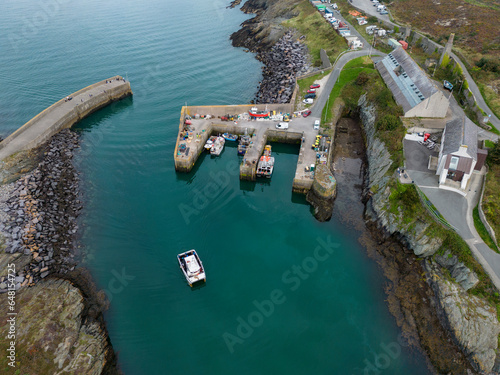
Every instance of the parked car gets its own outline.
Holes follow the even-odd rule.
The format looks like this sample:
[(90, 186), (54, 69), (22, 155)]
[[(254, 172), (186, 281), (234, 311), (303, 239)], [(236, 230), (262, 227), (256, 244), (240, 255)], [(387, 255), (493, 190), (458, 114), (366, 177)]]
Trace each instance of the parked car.
[(316, 89), (312, 89), (312, 88), (308, 90), (307, 93), (316, 93)]
[(315, 89), (320, 87), (320, 84), (315, 83), (311, 85), (310, 84), (310, 89)]
[(320, 120), (315, 120), (314, 122), (313, 129), (315, 130), (319, 130), (320, 122)]
[(304, 98), (303, 103), (307, 104), (311, 104), (313, 103), (313, 99), (309, 98), (306, 99), (305, 100)]
[(311, 110), (306, 110), (302, 115), (304, 118), (307, 117), (311, 114)]
[(303, 97), (306, 99), (311, 98), (311, 99), (315, 99), (316, 98), (316, 94), (314, 93), (310, 93), (312, 94), (307, 94)]
[(380, 12), (381, 15), (385, 15), (388, 14), (388, 11), (385, 9), (381, 11)]

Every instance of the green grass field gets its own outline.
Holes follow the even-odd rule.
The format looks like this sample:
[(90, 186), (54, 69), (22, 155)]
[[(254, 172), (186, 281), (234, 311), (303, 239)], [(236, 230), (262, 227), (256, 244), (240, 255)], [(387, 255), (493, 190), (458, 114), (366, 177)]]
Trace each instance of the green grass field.
[(326, 105), (322, 113), (322, 121), (327, 123), (332, 121), (333, 112), (331, 110), (336, 98), (340, 96), (341, 92), (345, 85), (355, 80), (361, 72), (370, 73), (374, 71), (373, 64), (369, 58), (365, 56), (366, 57), (360, 57), (352, 60), (345, 65), (340, 74), (339, 77), (332, 90)]
[(282, 23), (285, 27), (298, 30), (301, 34), (307, 37), (302, 41), (307, 45), (314, 66), (321, 66), (320, 50), (324, 49), (329, 57), (330, 61), (333, 63), (339, 54), (347, 49), (347, 44), (343, 38), (337, 34), (328, 21), (322, 17), (315, 7), (306, 0), (296, 6), (295, 10), (299, 10), (299, 15)]

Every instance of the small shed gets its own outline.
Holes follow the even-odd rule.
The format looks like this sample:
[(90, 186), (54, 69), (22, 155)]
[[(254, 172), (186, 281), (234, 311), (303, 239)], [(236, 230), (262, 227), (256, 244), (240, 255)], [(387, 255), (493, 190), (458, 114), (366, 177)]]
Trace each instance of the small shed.
[(406, 41), (402, 40), (400, 40), (399, 43), (405, 51), (406, 49), (407, 51), (408, 45), (408, 43)]

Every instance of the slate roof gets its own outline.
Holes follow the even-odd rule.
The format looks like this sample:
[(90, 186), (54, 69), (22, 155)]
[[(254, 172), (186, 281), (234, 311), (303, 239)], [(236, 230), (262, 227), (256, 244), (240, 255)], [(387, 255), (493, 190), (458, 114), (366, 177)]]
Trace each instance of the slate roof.
[(391, 91), (397, 103), (403, 107), (404, 112), (407, 112), (418, 104), (438, 91), (432, 82), (402, 47), (398, 47), (381, 60), (376, 63), (376, 67), (379, 71), (384, 81)]
[(467, 147), (467, 154), (476, 161), (478, 149), (477, 146), (477, 127), (469, 118), (465, 117), (463, 118), (457, 118), (446, 123), (443, 144), (443, 155), (451, 154), (458, 151), (462, 145)]

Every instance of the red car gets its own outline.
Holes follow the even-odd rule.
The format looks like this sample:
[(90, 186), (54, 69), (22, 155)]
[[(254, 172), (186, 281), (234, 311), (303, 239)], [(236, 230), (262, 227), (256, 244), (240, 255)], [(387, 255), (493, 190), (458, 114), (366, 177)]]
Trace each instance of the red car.
[(311, 110), (306, 110), (308, 111), (303, 112), (303, 114), (302, 114), (304, 118), (309, 116), (311, 114)]
[(315, 89), (320, 87), (320, 84), (314, 84), (310, 85), (311, 90), (312, 89)]
[(316, 89), (310, 89), (306, 92), (309, 93), (315, 93), (316, 91)]

